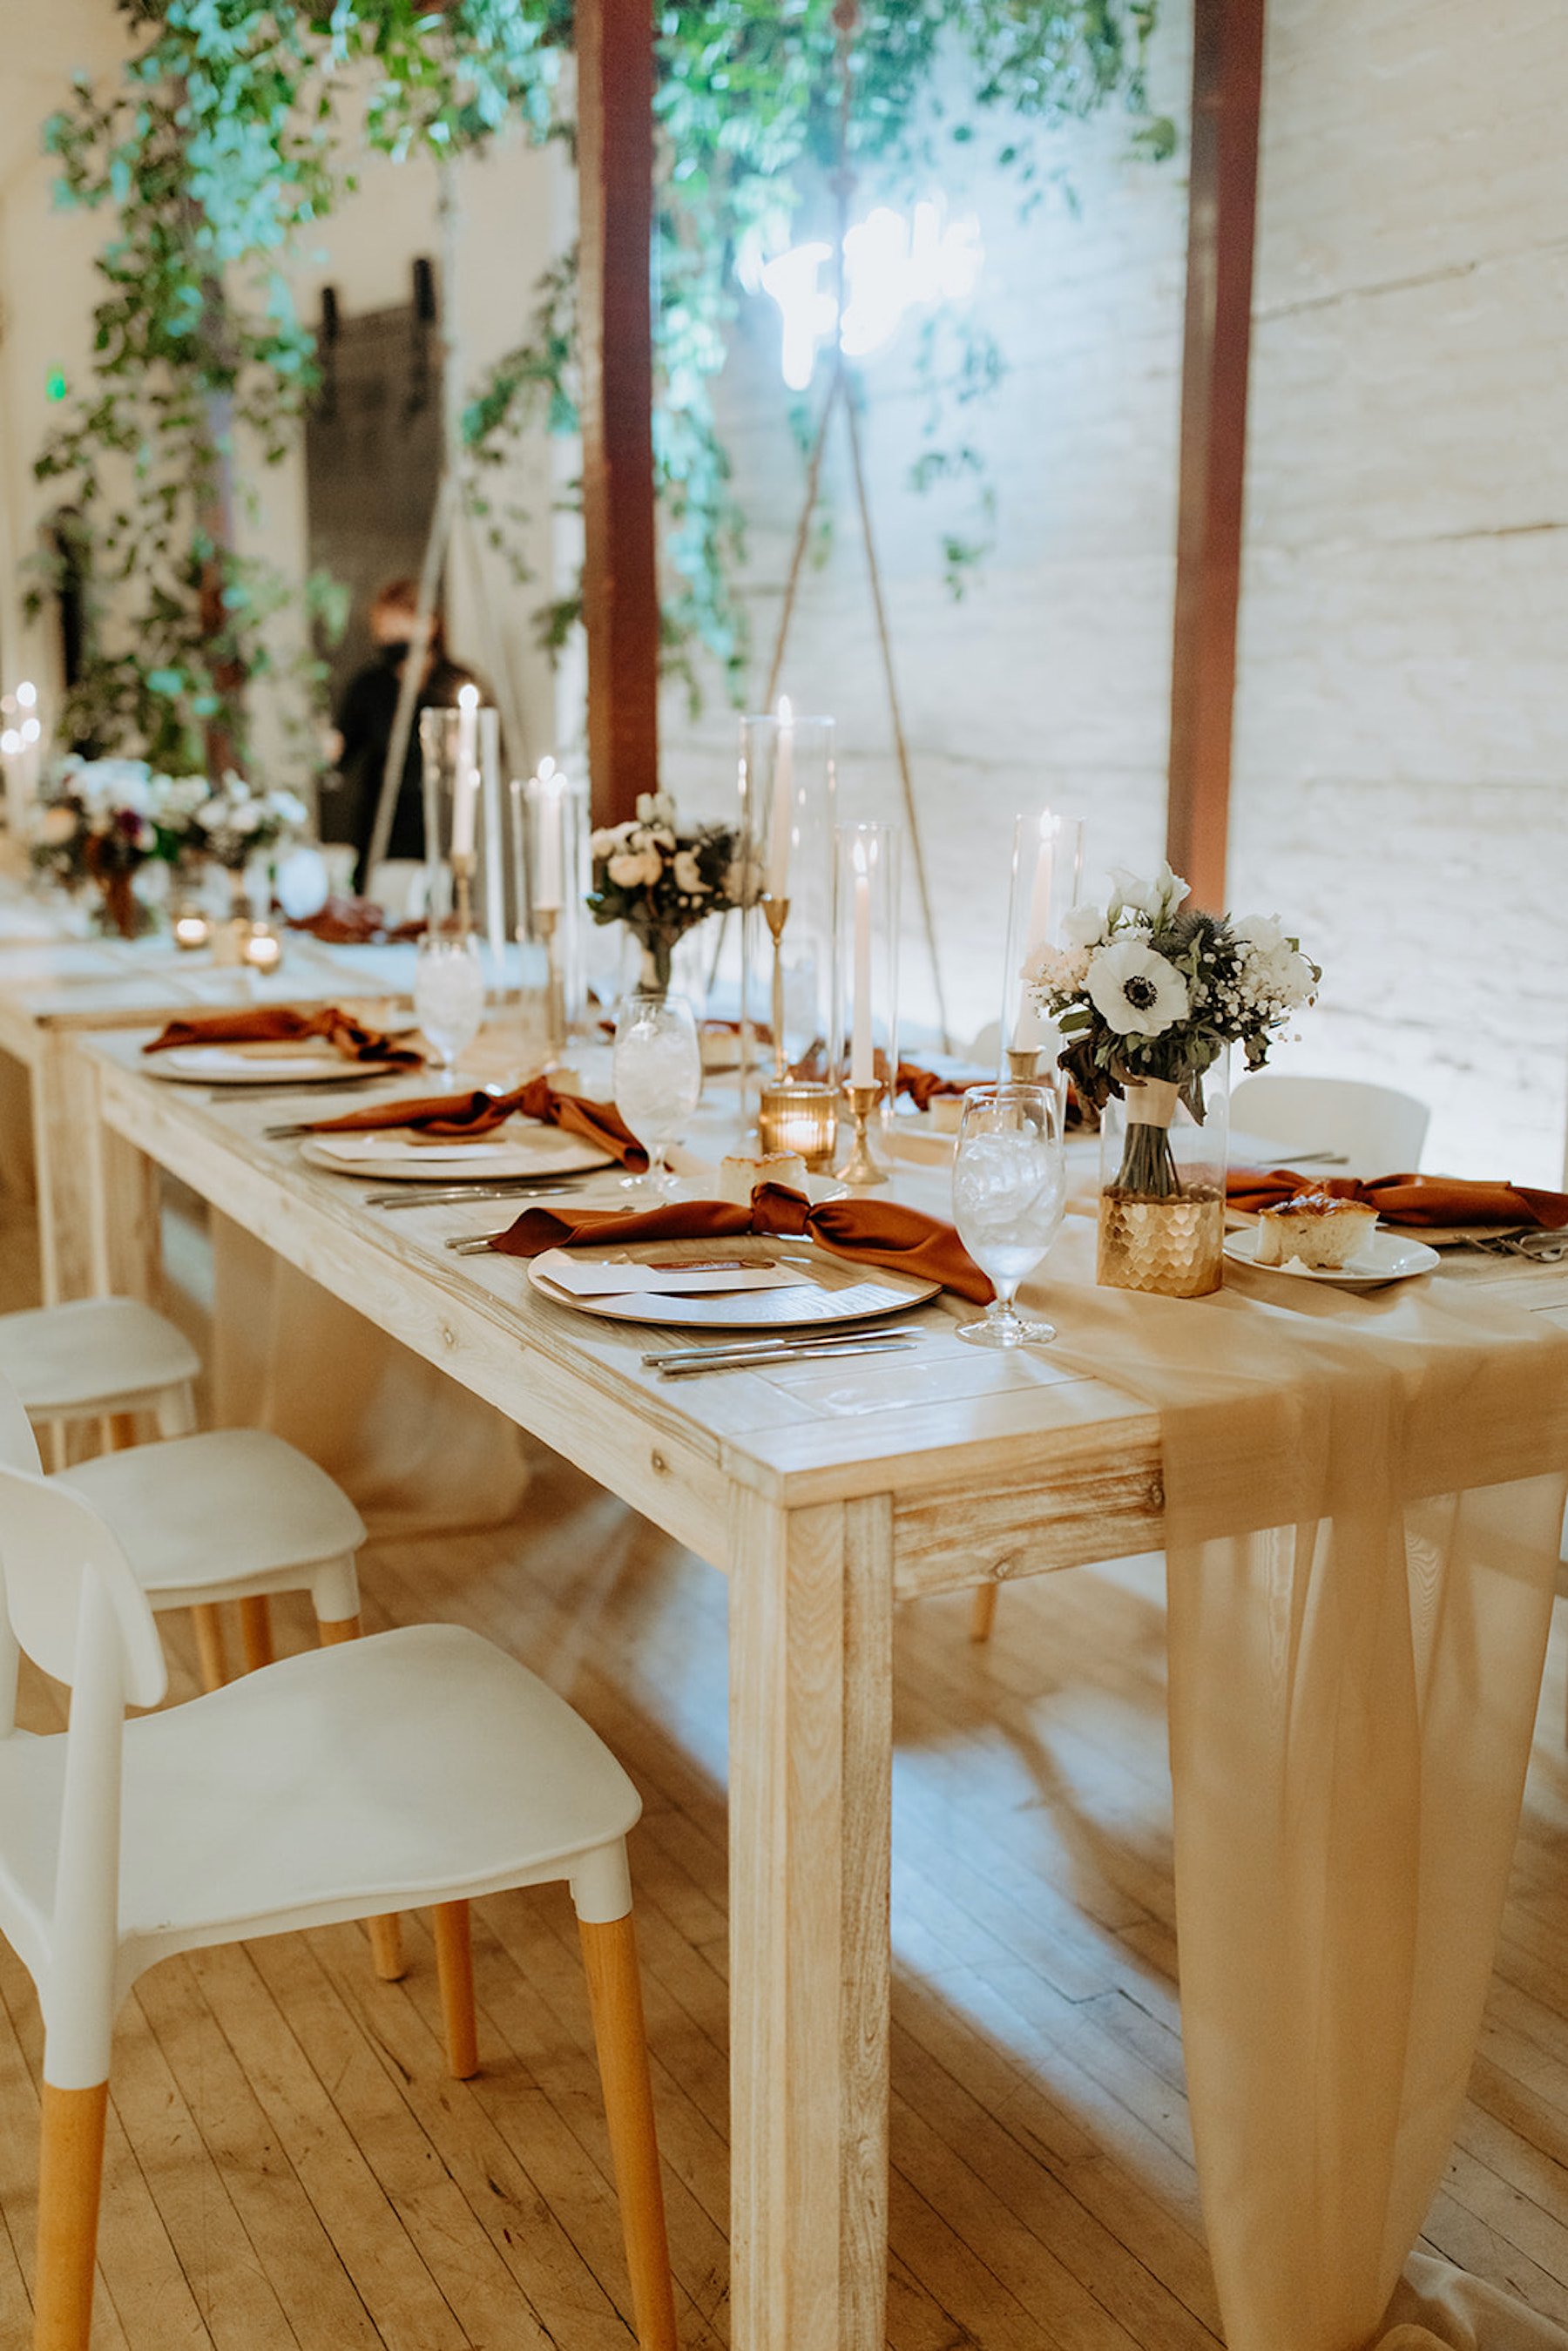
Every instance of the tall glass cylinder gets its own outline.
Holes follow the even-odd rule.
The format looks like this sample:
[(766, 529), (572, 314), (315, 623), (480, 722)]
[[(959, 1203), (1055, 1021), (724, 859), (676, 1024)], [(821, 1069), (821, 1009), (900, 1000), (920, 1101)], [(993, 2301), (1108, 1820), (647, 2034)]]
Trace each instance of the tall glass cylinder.
[(1056, 1082), (1060, 1041), (1055, 1025), (1029, 1001), (1022, 975), (1040, 946), (1061, 944), (1061, 919), (1082, 900), (1084, 827), (1082, 820), (1046, 808), (1016, 818), (1009, 876), (1009, 914), (1005, 939), (998, 1077), (1020, 1082)]
[(745, 871), (741, 1019), (743, 1078), (763, 1086), (806, 1082), (831, 1084), (833, 856), (837, 800), (834, 720), (825, 716), (797, 716), (783, 699), (776, 714), (749, 716), (742, 720), (739, 780), (741, 842)]
[(515, 837), (519, 857), (517, 881), (520, 941), (527, 935), (544, 947), (547, 963), (547, 1015), (551, 1050), (561, 1050), (573, 1029), (581, 1027), (587, 1014), (583, 902), (591, 878), (587, 788), (574, 783), (547, 757), (526, 784), (513, 782)]
[(834, 871), (832, 1066), (856, 1123), (856, 1146), (842, 1174), (852, 1183), (884, 1180), (864, 1155), (867, 1120), (883, 1127), (891, 1114), (897, 1071), (902, 831), (886, 823), (862, 823), (838, 829)]
[(433, 926), (452, 921), (461, 898), (466, 900), (471, 922), (477, 915), (497, 956), (505, 942), (505, 846), (499, 793), (499, 718), (495, 708), (470, 703), (455, 709), (427, 708), (420, 714), (419, 728), (424, 817), (427, 911)]

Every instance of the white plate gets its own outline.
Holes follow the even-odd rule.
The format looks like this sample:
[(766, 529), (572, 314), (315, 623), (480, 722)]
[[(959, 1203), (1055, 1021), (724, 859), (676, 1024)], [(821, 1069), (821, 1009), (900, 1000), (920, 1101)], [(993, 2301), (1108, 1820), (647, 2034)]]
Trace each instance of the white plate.
[[(726, 1255), (757, 1254), (763, 1261), (808, 1259), (810, 1286), (702, 1297), (572, 1297), (538, 1272), (538, 1260), (528, 1263), (529, 1283), (543, 1296), (562, 1306), (604, 1317), (662, 1327), (775, 1331), (822, 1326), (896, 1313), (924, 1302), (938, 1293), (939, 1283), (860, 1266), (793, 1238), (746, 1238), (641, 1244), (635, 1253), (640, 1260), (661, 1265), (711, 1259), (720, 1248)], [(612, 1243), (601, 1254), (617, 1253)], [(586, 1249), (578, 1253), (590, 1257), (600, 1253)]]
[(445, 1137), (415, 1142), (406, 1129), (310, 1136), (301, 1142), (301, 1155), (309, 1164), (335, 1174), (379, 1180), (447, 1183), (571, 1174), (613, 1165), (612, 1156), (595, 1144), (551, 1127), (518, 1122), (470, 1143)]
[(1341, 1269), (1311, 1269), (1297, 1261), (1260, 1268), (1255, 1260), (1259, 1235), (1256, 1228), (1227, 1235), (1223, 1251), (1233, 1262), (1267, 1273), (1354, 1289), (1375, 1287), (1430, 1271), (1442, 1262), (1437, 1250), (1425, 1244), (1389, 1231), (1375, 1231), (1370, 1241)]
[[(146, 1057), (143, 1066), (147, 1073), (172, 1081), (214, 1085), (348, 1083), (369, 1078), (399, 1073), (406, 1065), (379, 1061), (356, 1063), (333, 1051), (296, 1051), (271, 1046), (263, 1049), (214, 1045), (177, 1047)], [(412, 1081), (418, 1077), (417, 1070), (405, 1069)]]

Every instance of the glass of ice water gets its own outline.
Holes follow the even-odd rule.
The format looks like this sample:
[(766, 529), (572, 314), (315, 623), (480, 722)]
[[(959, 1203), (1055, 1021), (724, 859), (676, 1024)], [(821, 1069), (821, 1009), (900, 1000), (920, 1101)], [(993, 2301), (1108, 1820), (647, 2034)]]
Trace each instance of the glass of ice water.
[(1065, 1167), (1057, 1097), (1051, 1089), (1022, 1082), (971, 1088), (966, 1094), (954, 1166), (953, 1195), (956, 1230), (969, 1255), (991, 1280), (998, 1294), (983, 1318), (960, 1327), (956, 1335), (971, 1343), (999, 1348), (1046, 1345), (1057, 1335), (1051, 1325), (1021, 1318), (1014, 1303), (1018, 1288), (1048, 1252), (1061, 1225), (1065, 1203)]
[(681, 995), (638, 991), (624, 997), (617, 1007), (612, 1066), (615, 1106), (632, 1133), (648, 1150), (651, 1164), (646, 1178), (634, 1179), (628, 1188), (654, 1191), (664, 1199), (672, 1196), (677, 1181), (666, 1164), (668, 1149), (682, 1140), (702, 1094), (702, 1068), (698, 1033), (691, 1003)]
[(413, 998), (416, 1020), (425, 1038), (440, 1055), (443, 1075), (450, 1083), (458, 1057), (472, 1044), (482, 1024), (485, 1002), (485, 977), (477, 940), (472, 935), (430, 930), (421, 939), (417, 953)]

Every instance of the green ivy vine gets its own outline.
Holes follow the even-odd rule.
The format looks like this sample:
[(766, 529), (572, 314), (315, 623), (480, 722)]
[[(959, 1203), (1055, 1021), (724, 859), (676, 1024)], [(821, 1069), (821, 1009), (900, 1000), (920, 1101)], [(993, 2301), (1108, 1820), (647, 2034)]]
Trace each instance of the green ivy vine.
[[(284, 266), (290, 247), (352, 187), (355, 152), (458, 156), (517, 128), (536, 141), (573, 135), (559, 71), (573, 37), (571, 0), (452, 0), (440, 11), (394, 0), (117, 0), (132, 47), (117, 82), (101, 93), (84, 78), (46, 128), (62, 203), (108, 211), (114, 227), (99, 256), (91, 381), (68, 407), (36, 464), (92, 551), (88, 663), (63, 718), (67, 736), (99, 750), (133, 749), (173, 772), (247, 756), (246, 689), (269, 675), (288, 691), (302, 721), (325, 672), (312, 656), (281, 674), (268, 647), (267, 622), (292, 601), (326, 627), (341, 623), (341, 596), (327, 580), (294, 580), (232, 551), (232, 517), (252, 467), (282, 461), (319, 381), (313, 337), (296, 314)], [(666, 663), (695, 688), (699, 647), (739, 691), (748, 654), (738, 590), (745, 526), (713, 401), (737, 304), (735, 262), (746, 241), (778, 234), (833, 172), (840, 131), (832, 0), (686, 0), (657, 16), (656, 477), (664, 520)], [(852, 49), (848, 131), (852, 167), (911, 180), (988, 125), (1025, 210), (1052, 183), (1046, 133), (1119, 99), (1135, 119), (1134, 142), (1158, 157), (1175, 144), (1170, 124), (1149, 118), (1142, 71), (1156, 0), (864, 0)], [(520, 516), (504, 490), (506, 463), (524, 433), (577, 429), (575, 270), (568, 255), (546, 271), (517, 342), (469, 387), (462, 417), (471, 507), (498, 547), (515, 551)], [(1002, 355), (979, 329), (922, 338), (929, 431), (911, 486), (967, 485), (981, 528), (946, 535), (945, 569), (956, 590), (983, 549), (988, 492), (978, 451), (951, 423), (1001, 379)], [(539, 614), (547, 643), (563, 642), (580, 609), (570, 594)]]

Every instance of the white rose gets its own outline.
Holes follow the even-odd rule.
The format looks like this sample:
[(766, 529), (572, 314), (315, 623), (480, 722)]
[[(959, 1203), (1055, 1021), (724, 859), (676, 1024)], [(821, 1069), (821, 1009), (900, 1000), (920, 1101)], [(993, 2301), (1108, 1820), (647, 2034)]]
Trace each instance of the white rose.
[(621, 847), (629, 828), (620, 827), (595, 830), (591, 836), (591, 853), (595, 862), (604, 862), (615, 854)]
[(1281, 922), (1278, 916), (1249, 915), (1237, 920), (1232, 925), (1234, 935), (1265, 953), (1283, 945), (1285, 936)]
[(674, 858), (674, 875), (676, 888), (683, 893), (693, 895), (705, 893), (707, 885), (704, 882), (697, 855), (692, 851), (681, 851)]
[(242, 834), (254, 833), (261, 821), (261, 812), (253, 802), (248, 801), (231, 810), (227, 814), (226, 822), (229, 828)]
[(1186, 882), (1175, 874), (1167, 862), (1163, 861), (1153, 879), (1145, 881), (1123, 866), (1111, 869), (1113, 889), (1113, 910), (1131, 910), (1155, 925), (1189, 893)]
[(1061, 923), (1062, 943), (1065, 947), (1074, 949), (1091, 948), (1102, 943), (1103, 936), (1103, 916), (1099, 909), (1085, 904), (1071, 908), (1064, 915)]
[(656, 884), (661, 875), (664, 866), (655, 850), (622, 852), (608, 861), (608, 877), (618, 888), (630, 889)]

